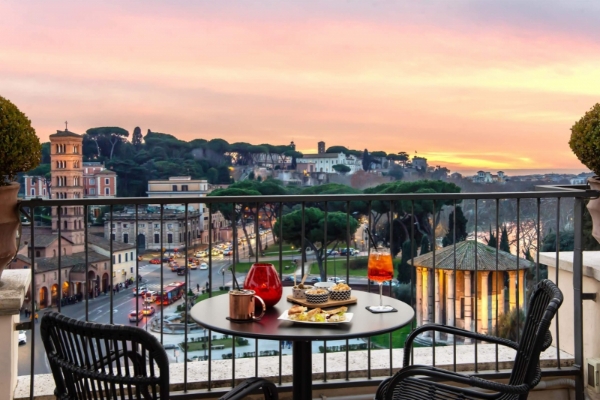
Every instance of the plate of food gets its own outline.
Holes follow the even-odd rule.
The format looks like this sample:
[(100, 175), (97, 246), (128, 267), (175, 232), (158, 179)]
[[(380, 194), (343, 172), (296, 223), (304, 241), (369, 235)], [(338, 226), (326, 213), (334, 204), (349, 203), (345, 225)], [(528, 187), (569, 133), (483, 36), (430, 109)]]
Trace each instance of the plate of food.
[(305, 306), (295, 305), (290, 308), (291, 309), (285, 311), (278, 319), (307, 324), (318, 324), (320, 325), (327, 324), (349, 323), (352, 319), (353, 315), (352, 313), (347, 313), (347, 307), (344, 306), (326, 310), (327, 309), (316, 308), (309, 310)]

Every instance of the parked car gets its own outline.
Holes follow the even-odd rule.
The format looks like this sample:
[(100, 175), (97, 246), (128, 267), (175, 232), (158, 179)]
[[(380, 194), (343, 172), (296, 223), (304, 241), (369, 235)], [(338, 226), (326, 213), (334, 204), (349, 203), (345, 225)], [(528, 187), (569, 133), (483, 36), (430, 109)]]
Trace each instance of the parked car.
[(24, 330), (20, 330), (19, 332), (18, 339), (18, 343), (19, 345), (28, 343), (27, 342), (27, 338), (26, 333)]
[(136, 322), (141, 321), (144, 315), (142, 310), (141, 309), (137, 311), (135, 310), (130, 311), (129, 316), (129, 322)]
[(292, 282), (294, 281), (294, 277), (290, 275), (291, 276), (285, 276), (283, 279), (283, 281), (292, 281)]
[(143, 286), (140, 286), (138, 291), (138, 288), (134, 288), (133, 291), (133, 295), (136, 296), (144, 296), (144, 295), (147, 291), (147, 287)]
[(159, 264), (161, 263), (160, 259), (156, 258), (154, 258), (150, 260), (149, 263), (152, 264)]
[(311, 279), (311, 282), (315, 283), (317, 282), (321, 282), (321, 278), (319, 277), (315, 277)]
[(340, 254), (337, 250), (331, 249), (326, 253), (331, 256), (335, 255), (336, 256)]
[(162, 262), (168, 262), (172, 260), (168, 257), (163, 257), (162, 260)]
[(199, 270), (207, 270), (208, 268), (208, 264), (204, 262), (202, 263), (201, 263), (199, 268), (201, 269)]
[(353, 248), (344, 248), (340, 249), (340, 255), (343, 256), (347, 255), (348, 253), (352, 256), (358, 254), (358, 251)]
[(345, 283), (347, 282), (343, 279), (333, 276), (335, 277), (330, 277), (328, 278), (328, 282), (332, 282), (337, 284), (338, 283)]

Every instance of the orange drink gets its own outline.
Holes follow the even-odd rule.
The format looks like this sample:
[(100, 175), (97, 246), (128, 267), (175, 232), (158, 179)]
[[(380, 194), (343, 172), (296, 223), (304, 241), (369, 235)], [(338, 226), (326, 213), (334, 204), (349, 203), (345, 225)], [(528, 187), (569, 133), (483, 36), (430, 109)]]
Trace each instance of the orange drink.
[(385, 281), (393, 279), (393, 265), (391, 255), (387, 253), (374, 252), (369, 255), (368, 266), (368, 279), (381, 283)]
[(389, 312), (394, 310), (392, 307), (383, 305), (382, 294), (382, 285), (384, 281), (391, 280), (394, 272), (392, 258), (390, 252), (386, 251), (376, 251), (369, 254), (368, 267), (368, 279), (375, 281), (379, 284), (380, 304), (377, 306), (368, 306), (367, 308), (373, 312)]

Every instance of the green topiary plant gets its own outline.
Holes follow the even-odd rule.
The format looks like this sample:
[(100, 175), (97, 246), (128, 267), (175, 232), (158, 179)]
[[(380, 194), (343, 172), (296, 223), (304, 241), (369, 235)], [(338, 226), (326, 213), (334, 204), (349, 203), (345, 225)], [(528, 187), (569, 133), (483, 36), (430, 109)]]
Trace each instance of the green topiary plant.
[(599, 177), (600, 175), (600, 103), (597, 103), (578, 121), (571, 127), (571, 137), (569, 143), (572, 150), (579, 160)]
[(16, 179), (17, 173), (27, 171), (36, 167), (40, 163), (41, 157), (41, 144), (29, 119), (10, 101), (0, 96), (0, 149), (2, 149), (2, 155), (0, 158), (0, 186), (6, 186)]

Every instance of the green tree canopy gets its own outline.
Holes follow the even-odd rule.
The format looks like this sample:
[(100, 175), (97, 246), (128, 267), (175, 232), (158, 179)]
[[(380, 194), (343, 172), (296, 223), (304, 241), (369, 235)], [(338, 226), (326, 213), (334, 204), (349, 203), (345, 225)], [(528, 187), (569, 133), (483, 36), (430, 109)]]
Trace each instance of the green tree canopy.
[(402, 254), (400, 263), (397, 266), (398, 273), (397, 278), (400, 283), (407, 283), (411, 282), (412, 278), (413, 266), (408, 263), (413, 258), (417, 256), (418, 252), (418, 246), (414, 240), (406, 240), (402, 245)]
[[(401, 250), (401, 244), (411, 236), (411, 225), (414, 224), (415, 234), (415, 239), (420, 242), (422, 235), (428, 235), (432, 244), (434, 229), (439, 223), (440, 213), (443, 207), (454, 205), (454, 200), (439, 200), (435, 202), (428, 200), (401, 200), (394, 202), (394, 211), (397, 216), (394, 220), (392, 252), (395, 256)], [(399, 181), (387, 183), (366, 189), (363, 193), (370, 194), (413, 193), (459, 193), (460, 189), (457, 185), (441, 181), (421, 180), (420, 181), (406, 182)], [(375, 215), (374, 226), (376, 226), (381, 216), (390, 214), (390, 201), (374, 200), (372, 204), (372, 211)], [(387, 231), (379, 235), (384, 241), (389, 243), (389, 221)], [(393, 220), (388, 217), (388, 221)]]
[(351, 168), (346, 165), (342, 164), (337, 164), (332, 167), (336, 172), (343, 174), (345, 174), (351, 171)]
[[(123, 143), (125, 138), (129, 137), (129, 132), (123, 128), (117, 127), (99, 127), (95, 128), (91, 128), (86, 131), (86, 133), (91, 139), (95, 141), (97, 146), (98, 152), (98, 156), (102, 155), (100, 151), (100, 144), (104, 142), (104, 141), (108, 141), (110, 150), (108, 151), (109, 159), (112, 159), (114, 153), (115, 147), (118, 143)], [(107, 151), (103, 149), (105, 157), (107, 152)]]
[[(322, 210), (313, 207), (305, 208), (304, 231), (305, 231), (304, 246), (312, 249), (314, 253), (319, 269), (322, 281), (326, 279), (326, 272), (324, 268), (324, 260), (329, 256), (324, 249), (336, 247), (338, 242), (346, 242), (347, 238), (353, 236), (358, 227), (358, 223), (355, 219), (351, 218), (349, 222), (349, 230), (347, 230), (347, 217), (346, 213), (340, 212), (329, 212), (327, 215), (327, 238), (324, 231), (325, 221), (325, 214)], [(279, 233), (279, 224), (282, 223), (283, 240), (301, 248), (302, 244), (302, 210), (297, 210), (283, 216), (281, 221), (277, 221), (273, 230), (277, 236)]]
[[(250, 239), (247, 230), (247, 217), (252, 216), (256, 219), (256, 204), (245, 202), (234, 203), (218, 203), (214, 204), (209, 207), (211, 212), (215, 212), (219, 211), (231, 224), (234, 227), (238, 226), (238, 223), (241, 224), (244, 235), (246, 239), (246, 243), (250, 244)], [(211, 197), (223, 197), (227, 196), (236, 197), (261, 196), (260, 192), (256, 190), (243, 188), (231, 188), (217, 189), (207, 195)], [(254, 251), (252, 246), (248, 245), (249, 253), (249, 257), (254, 257)], [(235, 254), (239, 256), (239, 252), (237, 251), (238, 245), (237, 241), (234, 241), (235, 250)], [(255, 237), (260, 241), (260, 234)]]
[[(464, 215), (460, 206), (456, 206), (456, 219), (454, 211), (449, 214), (448, 223), (449, 228), (447, 233), (444, 237), (442, 243), (444, 248), (454, 243), (454, 239), (456, 236), (456, 242), (460, 242), (466, 240), (467, 236), (467, 224), (468, 220)], [(455, 219), (456, 221), (456, 228), (455, 225)]]
[(339, 153), (349, 154), (349, 149), (343, 146), (332, 146), (328, 148), (327, 147), (326, 153), (340, 154)]

